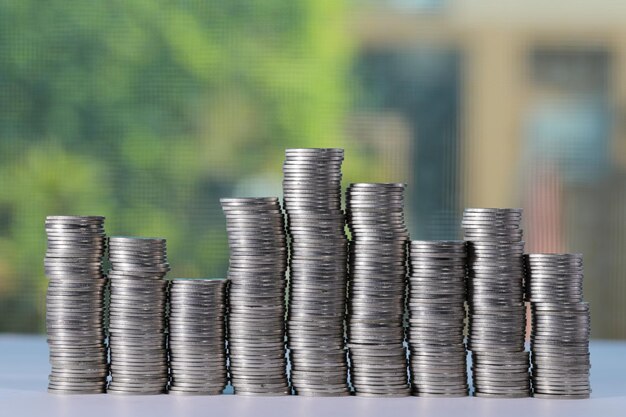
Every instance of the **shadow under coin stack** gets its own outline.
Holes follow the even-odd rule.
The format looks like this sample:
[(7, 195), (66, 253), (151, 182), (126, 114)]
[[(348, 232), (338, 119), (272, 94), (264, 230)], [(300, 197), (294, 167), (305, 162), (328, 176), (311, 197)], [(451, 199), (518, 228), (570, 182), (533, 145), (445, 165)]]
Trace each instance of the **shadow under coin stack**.
[(288, 341), (291, 358), (291, 383), (297, 395), (336, 396), (349, 394), (347, 379), (347, 360), (345, 346), (344, 323), (346, 304), (347, 266), (347, 238), (345, 234), (345, 217), (341, 207), (341, 168), (344, 155), (343, 149), (287, 149), (283, 169), (284, 203), (288, 221), (287, 227), (291, 240), (290, 265), (290, 290), (288, 328)]
[(169, 333), (168, 343), (169, 351), (171, 380), (169, 390), (169, 394), (194, 395), (214, 395), (221, 394), (227, 384), (225, 340), (226, 279), (175, 279), (170, 284)]
[(119, 237), (110, 237), (109, 242), (109, 256), (112, 268), (108, 274), (111, 286), (109, 330), (112, 381), (109, 383), (108, 392), (122, 394), (159, 394), (165, 392), (168, 381), (168, 371), (165, 326), (165, 315), (168, 282), (163, 278), (170, 269), (167, 260), (165, 239), (153, 238)]
[(46, 315), (47, 337), (50, 353), (51, 372), (49, 378), (48, 391), (52, 393), (81, 394), (104, 393), (108, 374), (107, 353), (105, 345), (104, 318), (104, 291), (106, 283), (102, 268), (102, 259), (105, 249), (104, 217), (92, 216), (48, 216), (45, 222), (48, 244), (44, 262), (46, 274), (49, 280), (46, 301)]
[(287, 245), (284, 227), (284, 219), (278, 198), (226, 198), (220, 200), (227, 222), (227, 230), (230, 252), (230, 261), (228, 275), (230, 281), (229, 292), (228, 343), (231, 382), (237, 395), (285, 395), (290, 393), (286, 372), (285, 329), (285, 297), (287, 258)]
[(509, 398), (526, 397), (530, 396), (529, 355), (525, 350), (525, 330), (526, 326), (523, 284), (524, 275), (523, 258), (524, 245), (521, 225), (522, 209), (471, 208), (465, 209), (462, 223), (465, 239), (468, 243), (469, 338), (468, 347), (472, 352), (472, 372), (475, 396)]
[(591, 366), (589, 348), (590, 324), (590, 312), (588, 303), (583, 301), (583, 260), (581, 254), (526, 254), (527, 297), (531, 303), (532, 319), (532, 330), (531, 341), (533, 396), (543, 398), (589, 398), (591, 391), (589, 376)]
[(413, 394), (419, 396), (459, 397), (468, 395), (468, 386), (466, 358), (467, 354), (464, 341), (466, 282), (466, 245), (464, 241), (412, 241), (410, 245), (409, 310), (409, 336)]
[(351, 184), (346, 193), (347, 216), (352, 238), (350, 245), (349, 286), (348, 344), (350, 355), (350, 379), (357, 395), (372, 396), (406, 396), (410, 394), (408, 381), (406, 352), (404, 346), (404, 331), (403, 322), (406, 287), (406, 246), (409, 236), (404, 220), (404, 184)]

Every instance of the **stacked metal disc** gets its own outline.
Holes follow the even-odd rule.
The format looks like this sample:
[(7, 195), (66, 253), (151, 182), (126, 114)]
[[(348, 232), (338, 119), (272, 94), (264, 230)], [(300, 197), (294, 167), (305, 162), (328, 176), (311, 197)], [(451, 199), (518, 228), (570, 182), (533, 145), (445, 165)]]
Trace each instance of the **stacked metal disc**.
[(48, 388), (49, 392), (74, 394), (105, 392), (108, 369), (104, 325), (104, 293), (106, 282), (102, 268), (102, 259), (105, 249), (104, 217), (94, 216), (47, 216), (45, 223), (47, 238), (47, 250), (44, 262), (46, 275), (49, 279), (46, 302), (46, 316), (47, 336), (50, 352), (51, 371)]
[(361, 184), (351, 184), (346, 193), (347, 216), (351, 234), (349, 269), (350, 273), (349, 290), (348, 341), (350, 356), (350, 379), (357, 395), (378, 396), (406, 396), (410, 394), (408, 380), (403, 321), (406, 289), (406, 245), (409, 237), (404, 218), (404, 184)]
[(288, 222), (288, 230), (291, 240), (290, 267), (290, 291), (288, 329), (288, 340), (291, 358), (291, 384), (298, 395), (334, 396), (349, 394), (347, 378), (347, 360), (345, 347), (344, 323), (346, 304), (347, 267), (347, 239), (345, 235), (345, 217), (341, 207), (341, 190), (343, 149), (287, 149), (283, 167), (284, 175), (284, 201)]
[(419, 396), (459, 397), (468, 395), (468, 384), (466, 358), (466, 350), (464, 341), (466, 285), (466, 245), (464, 241), (412, 241), (410, 245), (409, 310), (409, 338), (411, 353), (411, 375), (413, 394)]
[(169, 350), (171, 380), (169, 390), (169, 394), (198, 395), (214, 395), (221, 394), (227, 384), (225, 336), (226, 290), (226, 279), (176, 279), (171, 282), (170, 289), (168, 346)]
[(526, 328), (523, 282), (524, 276), (523, 259), (524, 241), (520, 224), (522, 217), (522, 209), (472, 208), (465, 210), (462, 223), (465, 239), (468, 243), (468, 270), (469, 334), (468, 347), (472, 352), (472, 371), (475, 395), (486, 397), (526, 397), (530, 395), (529, 354), (525, 350), (525, 326)]
[(230, 281), (229, 296), (228, 343), (231, 381), (236, 394), (253, 395), (282, 395), (290, 393), (286, 372), (285, 329), (285, 299), (287, 256), (287, 244), (285, 235), (283, 215), (278, 198), (237, 198), (221, 199), (221, 205), (227, 221), (227, 229), (230, 251), (230, 262), (228, 277)]
[(163, 278), (170, 269), (167, 259), (165, 238), (110, 237), (109, 242), (109, 257), (112, 268), (109, 273), (111, 290), (110, 301), (109, 338), (112, 379), (107, 392), (125, 394), (157, 394), (165, 392), (168, 381), (168, 371), (166, 341), (166, 307), (168, 282)]
[(583, 301), (583, 260), (581, 254), (530, 254), (525, 256), (528, 298), (531, 302), (532, 320), (531, 348), (532, 354), (532, 379), (534, 396), (548, 398), (589, 398), (591, 391), (589, 376), (591, 366), (589, 350), (590, 322), (589, 304)]

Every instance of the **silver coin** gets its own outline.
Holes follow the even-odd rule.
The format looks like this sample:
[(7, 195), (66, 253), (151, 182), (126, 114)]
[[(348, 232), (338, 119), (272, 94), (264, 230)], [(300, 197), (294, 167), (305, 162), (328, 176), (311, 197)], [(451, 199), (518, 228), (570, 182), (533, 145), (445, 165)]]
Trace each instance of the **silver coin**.
[(105, 217), (95, 216), (50, 216), (44, 221), (48, 247), (44, 261), (44, 269), (49, 279), (46, 301), (46, 324), (49, 348), (49, 358), (52, 368), (49, 378), (49, 391), (56, 393), (100, 393), (104, 391), (108, 372), (107, 361), (107, 353), (104, 342), (104, 287), (107, 281), (103, 279), (102, 266), (102, 257), (104, 253), (105, 239), (103, 223)]
[[(228, 345), (230, 357), (230, 373), (232, 383), (237, 393), (266, 394), (268, 383), (278, 381), (278, 387), (284, 389), (287, 385), (285, 354), (285, 330), (284, 326), (285, 306), (285, 274), (287, 266), (287, 243), (280, 204), (277, 198), (233, 198), (220, 200), (228, 223), (227, 231), (230, 250), (230, 263), (228, 277), (231, 282), (229, 293)], [(252, 375), (256, 375), (252, 381), (245, 380)], [(272, 365), (276, 361), (277, 366)]]
[(221, 393), (227, 384), (226, 362), (226, 346), (224, 342), (227, 280), (173, 279), (170, 286), (169, 349), (171, 380), (169, 390), (180, 394)]
[(167, 302), (167, 294), (168, 282), (163, 279), (169, 268), (167, 261), (165, 238), (109, 237), (109, 252), (112, 268), (108, 275), (111, 283), (109, 314), (109, 339), (112, 380), (108, 388), (108, 392), (123, 394), (154, 394), (164, 392), (168, 378), (165, 307)]
[(582, 283), (584, 275), (582, 254), (529, 254), (524, 257), (528, 287), (527, 294), (531, 304), (532, 320), (531, 343), (532, 359), (532, 377), (533, 395), (539, 398), (588, 398), (590, 394), (589, 376), (591, 367), (589, 351), (590, 321), (590, 313), (589, 304), (583, 301)]
[[(324, 367), (318, 367), (321, 378), (327, 377), (326, 384), (341, 386), (341, 391), (346, 392), (347, 370), (343, 336), (343, 317), (345, 313), (347, 274), (346, 268), (347, 240), (344, 233), (345, 217), (341, 209), (341, 163), (343, 159), (343, 150), (287, 150), (283, 168), (284, 178), (283, 187), (285, 207), (287, 215), (287, 231), (292, 239), (290, 267), (291, 287), (289, 309), (289, 343), (291, 350), (292, 372), (292, 384), (298, 393), (319, 393), (325, 389), (302, 375), (303, 366), (311, 361), (326, 362), (339, 372), (332, 373)], [(324, 359), (324, 353), (336, 353), (328, 358)], [(327, 350), (314, 349), (325, 345)]]
[[(401, 396), (409, 394), (406, 355), (402, 342), (404, 338), (403, 319), (406, 278), (406, 245), (408, 234), (403, 213), (405, 184), (351, 184), (346, 193), (347, 218), (352, 237), (349, 260), (350, 278), (350, 300), (347, 332), (351, 359), (351, 383), (358, 395), (383, 396)], [(394, 383), (390, 382), (389, 377), (394, 377)]]
[(414, 396), (468, 396), (466, 364), (466, 355), (463, 332), (465, 315), (465, 283), (466, 241), (414, 241), (409, 244), (411, 269), (409, 278), (410, 288), (408, 306), (410, 316), (408, 335), (411, 349), (410, 364)]
[[(528, 374), (529, 362), (528, 355), (524, 353), (525, 319), (523, 278), (524, 272), (523, 249), (524, 251), (523, 231), (520, 227), (522, 209), (489, 209), (465, 209), (462, 224), (468, 252), (468, 286), (469, 326), (468, 348), (473, 351), (474, 388), (477, 396), (528, 396), (530, 379)], [(518, 369), (520, 373), (518, 378), (503, 378), (499, 373), (513, 372), (512, 369)]]

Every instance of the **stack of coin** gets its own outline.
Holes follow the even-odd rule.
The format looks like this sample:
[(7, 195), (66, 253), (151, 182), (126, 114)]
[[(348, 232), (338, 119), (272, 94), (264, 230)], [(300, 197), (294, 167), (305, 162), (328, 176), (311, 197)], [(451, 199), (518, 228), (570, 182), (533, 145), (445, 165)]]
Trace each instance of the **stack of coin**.
[(168, 282), (163, 279), (170, 267), (167, 261), (165, 238), (110, 237), (109, 242), (109, 256), (112, 268), (109, 273), (111, 290), (110, 299), (109, 339), (112, 379), (108, 388), (108, 392), (123, 394), (157, 394), (165, 392), (168, 381), (168, 371), (166, 341), (166, 310)]
[(349, 394), (344, 327), (346, 303), (347, 268), (347, 238), (345, 234), (345, 216), (341, 208), (341, 190), (343, 149), (287, 149), (283, 167), (284, 175), (284, 201), (288, 222), (288, 230), (291, 240), (290, 267), (290, 290), (288, 332), (288, 340), (291, 357), (291, 384), (298, 395), (336, 396)]
[(407, 370), (407, 357), (404, 345), (404, 329), (403, 325), (406, 285), (406, 246), (409, 236), (404, 219), (404, 184), (361, 184), (350, 184), (346, 194), (347, 216), (352, 238), (349, 255), (349, 293), (348, 344), (350, 355), (350, 379), (357, 395), (376, 396), (406, 396), (410, 394)]
[(169, 318), (169, 336), (168, 341), (171, 379), (169, 390), (169, 394), (200, 395), (214, 395), (221, 394), (227, 384), (226, 354), (225, 345), (226, 281), (222, 279), (176, 279), (171, 282), (170, 289)]
[(409, 338), (411, 353), (411, 369), (413, 394), (419, 396), (458, 397), (468, 395), (468, 384), (465, 346), (464, 341), (466, 282), (466, 246), (464, 241), (412, 241), (410, 245), (409, 310)]
[(529, 356), (525, 349), (525, 330), (526, 326), (523, 283), (524, 278), (523, 255), (524, 247), (523, 232), (520, 226), (522, 215), (522, 209), (471, 208), (465, 210), (462, 223), (465, 239), (468, 243), (468, 269), (469, 335), (468, 347), (472, 352), (472, 372), (475, 395), (485, 397), (526, 397), (530, 395)]
[(581, 254), (530, 254), (525, 256), (528, 292), (527, 296), (531, 302), (532, 318), (532, 331), (531, 340), (533, 396), (545, 398), (589, 398), (591, 391), (589, 376), (591, 366), (589, 350), (590, 320), (589, 304), (583, 301), (583, 260)]
[(231, 381), (235, 394), (252, 395), (284, 395), (290, 393), (286, 371), (285, 328), (285, 298), (287, 258), (287, 244), (285, 234), (283, 214), (278, 198), (233, 198), (221, 199), (221, 205), (227, 221), (227, 229), (230, 251), (230, 262), (228, 276), (230, 281), (229, 294), (228, 342)]
[(74, 394), (105, 393), (108, 370), (104, 326), (104, 291), (106, 283), (102, 268), (102, 259), (105, 249), (104, 217), (92, 216), (48, 216), (45, 222), (48, 244), (44, 262), (46, 275), (49, 279), (46, 302), (46, 314), (47, 336), (50, 352), (51, 371), (48, 388), (49, 392)]

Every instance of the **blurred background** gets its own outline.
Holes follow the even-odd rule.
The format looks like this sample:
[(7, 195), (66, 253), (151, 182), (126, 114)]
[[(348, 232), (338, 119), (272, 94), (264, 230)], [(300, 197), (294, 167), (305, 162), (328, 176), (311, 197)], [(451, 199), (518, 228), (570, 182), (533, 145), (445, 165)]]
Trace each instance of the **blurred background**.
[(593, 337), (626, 339), (626, 3), (609, 0), (455, 0), (168, 0), (113, 0), (99, 3), (70, 0), (7, 0), (0, 2), (0, 332), (41, 332), (45, 330), (44, 219), (47, 214), (96, 214), (106, 216), (107, 234), (158, 236), (167, 238), (173, 277), (224, 277), (229, 254), (219, 197), (281, 195), (281, 166), (285, 147), (345, 147), (344, 182), (407, 182), (412, 239), (459, 238), (462, 207), (524, 207), (527, 251), (585, 253), (585, 294), (592, 307)]

